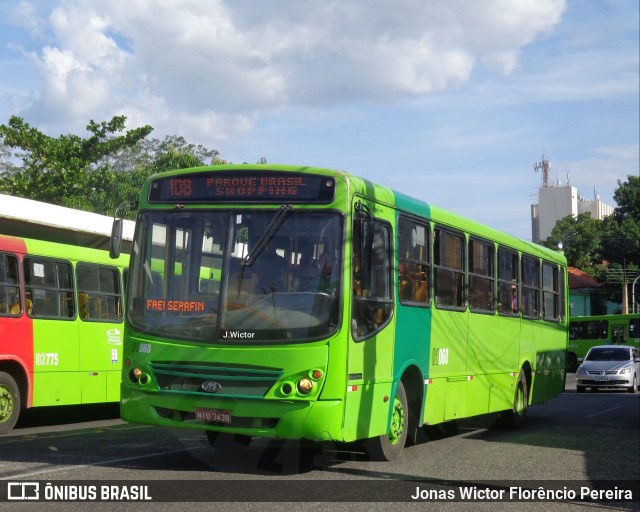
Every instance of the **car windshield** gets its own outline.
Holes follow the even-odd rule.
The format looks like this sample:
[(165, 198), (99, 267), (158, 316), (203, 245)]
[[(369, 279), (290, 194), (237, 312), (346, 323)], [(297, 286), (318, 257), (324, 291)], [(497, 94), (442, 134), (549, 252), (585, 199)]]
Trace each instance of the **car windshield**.
[(625, 348), (605, 347), (598, 347), (590, 350), (586, 357), (585, 361), (626, 361), (630, 359), (629, 350)]
[(326, 337), (336, 329), (338, 320), (343, 216), (337, 212), (294, 209), (284, 207), (279, 209), (240, 211), (144, 212), (140, 214), (132, 256), (127, 314), (132, 325), (140, 331), (177, 339), (236, 344), (278, 340), (294, 342)]

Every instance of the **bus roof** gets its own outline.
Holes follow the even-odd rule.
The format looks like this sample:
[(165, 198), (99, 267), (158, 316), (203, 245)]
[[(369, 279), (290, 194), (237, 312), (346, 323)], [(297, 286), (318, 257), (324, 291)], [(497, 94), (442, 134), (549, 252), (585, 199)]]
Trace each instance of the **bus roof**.
[[(107, 247), (111, 232), (113, 219), (107, 216), (46, 203), (29, 199), (0, 194), (0, 233), (9, 235), (101, 248)], [(126, 220), (123, 227), (123, 240), (129, 241), (133, 240), (134, 222)]]
[(250, 170), (262, 172), (275, 171), (309, 172), (318, 173), (341, 178), (353, 184), (353, 190), (366, 195), (373, 191), (377, 200), (387, 203), (405, 212), (423, 216), (451, 227), (467, 231), (472, 235), (483, 236), (507, 245), (514, 249), (523, 251), (558, 262), (565, 264), (566, 260), (562, 253), (514, 236), (471, 219), (438, 207), (427, 201), (408, 196), (382, 185), (376, 184), (360, 176), (341, 170), (315, 167), (274, 164), (229, 164), (225, 165), (207, 166), (185, 169), (178, 169), (156, 174), (148, 177), (143, 187), (144, 194), (148, 194), (149, 188), (154, 180), (166, 176), (178, 176), (184, 174), (217, 171), (244, 170)]

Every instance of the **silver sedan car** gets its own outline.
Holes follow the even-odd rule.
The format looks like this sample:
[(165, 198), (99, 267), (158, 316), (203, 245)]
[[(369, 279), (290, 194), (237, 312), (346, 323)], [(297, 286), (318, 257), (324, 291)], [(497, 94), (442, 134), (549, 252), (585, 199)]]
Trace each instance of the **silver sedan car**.
[(576, 371), (576, 383), (578, 392), (583, 392), (587, 389), (625, 387), (630, 394), (638, 391), (638, 385), (640, 378), (640, 352), (634, 347), (618, 345), (606, 345), (592, 347)]

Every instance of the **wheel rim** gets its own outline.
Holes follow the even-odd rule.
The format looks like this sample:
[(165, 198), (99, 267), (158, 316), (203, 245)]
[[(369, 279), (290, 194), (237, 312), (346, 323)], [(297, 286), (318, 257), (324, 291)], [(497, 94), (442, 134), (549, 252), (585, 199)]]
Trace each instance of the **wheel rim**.
[(4, 386), (0, 386), (0, 423), (6, 422), (11, 417), (13, 412), (14, 406), (13, 396), (10, 389)]
[(398, 396), (396, 396), (394, 402), (393, 414), (392, 414), (390, 431), (388, 436), (390, 444), (396, 444), (400, 439), (404, 431), (405, 423), (405, 412), (400, 399)]

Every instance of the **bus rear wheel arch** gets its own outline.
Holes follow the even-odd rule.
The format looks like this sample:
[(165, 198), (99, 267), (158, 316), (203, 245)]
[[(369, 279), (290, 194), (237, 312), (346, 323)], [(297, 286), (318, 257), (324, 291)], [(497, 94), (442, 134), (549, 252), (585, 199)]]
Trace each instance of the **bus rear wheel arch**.
[(0, 371), (0, 434), (5, 434), (12, 430), (16, 423), (20, 414), (21, 406), (21, 399), (20, 390), (14, 378), (8, 373)]
[(409, 430), (409, 410), (407, 397), (403, 382), (399, 382), (392, 404), (391, 419), (388, 433), (367, 440), (366, 444), (369, 454), (369, 458), (372, 460), (393, 461), (398, 459), (402, 453), (406, 443)]

